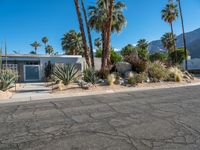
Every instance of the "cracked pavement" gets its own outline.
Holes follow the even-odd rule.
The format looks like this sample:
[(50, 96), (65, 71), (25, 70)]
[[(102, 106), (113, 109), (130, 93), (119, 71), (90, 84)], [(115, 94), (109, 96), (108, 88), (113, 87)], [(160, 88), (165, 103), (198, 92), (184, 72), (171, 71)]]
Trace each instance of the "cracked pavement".
[(91, 96), (67, 98), (30, 102), (7, 104), (0, 104), (0, 150), (200, 150), (200, 86), (192, 86), (186, 87), (166, 89), (119, 93)]

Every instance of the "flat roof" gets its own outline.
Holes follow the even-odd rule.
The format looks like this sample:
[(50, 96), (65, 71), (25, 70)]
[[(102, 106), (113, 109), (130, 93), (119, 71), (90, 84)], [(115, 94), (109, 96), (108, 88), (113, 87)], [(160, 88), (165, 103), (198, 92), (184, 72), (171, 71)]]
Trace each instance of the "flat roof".
[(49, 55), (43, 54), (45, 55), (41, 54), (9, 54), (6, 56), (7, 55), (2, 55), (2, 57), (15, 58), (82, 58), (82, 56), (80, 55)]

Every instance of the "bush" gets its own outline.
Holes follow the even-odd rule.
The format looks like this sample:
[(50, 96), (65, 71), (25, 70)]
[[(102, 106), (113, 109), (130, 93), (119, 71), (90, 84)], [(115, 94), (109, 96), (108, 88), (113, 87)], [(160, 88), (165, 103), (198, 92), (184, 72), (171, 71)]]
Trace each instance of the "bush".
[(132, 53), (137, 52), (137, 50), (133, 45), (129, 44), (128, 45), (123, 48), (122, 47), (121, 54), (121, 55), (125, 57), (126, 56), (130, 55)]
[(155, 52), (157, 53), (150, 54), (149, 58), (151, 62), (159, 61), (163, 62), (167, 61), (168, 57), (168, 54), (163, 52)]
[(0, 89), (1, 91), (5, 91), (9, 89), (12, 85), (13, 84), (16, 82), (17, 78), (16, 74), (11, 70), (1, 70), (0, 75)]
[[(186, 59), (184, 49), (182, 48), (178, 48), (178, 50), (177, 48), (175, 52), (170, 52), (169, 57), (169, 58), (172, 62), (174, 64), (182, 64), (185, 59)], [(187, 55), (188, 57), (188, 52)]]
[(125, 57), (125, 61), (129, 62), (132, 66), (133, 71), (138, 72), (136, 73), (141, 73), (146, 71), (147, 67), (147, 61), (140, 59), (137, 53), (134, 53), (130, 54), (131, 55)]
[(146, 76), (143, 72), (142, 74), (133, 73), (133, 75), (132, 73), (130, 77), (129, 75), (128, 82), (129, 84), (133, 85), (137, 85), (138, 83), (142, 83), (146, 80)]
[(149, 58), (149, 54), (147, 49), (143, 49), (137, 48), (139, 58), (143, 60), (148, 60)]
[(166, 79), (167, 71), (166, 67), (163, 63), (159, 62), (154, 62), (156, 63), (149, 63), (148, 69), (147, 73), (148, 71), (148, 75), (151, 81), (154, 82), (158, 82), (162, 80), (165, 80)]
[(167, 79), (165, 80), (170, 81), (181, 82), (183, 79), (183, 74), (181, 70), (180, 70), (176, 67), (171, 67), (170, 69), (169, 67)]
[(77, 75), (79, 71), (76, 67), (77, 66), (68, 64), (66, 65), (61, 65), (55, 66), (53, 73), (53, 75), (58, 82), (58, 80), (61, 81), (64, 85), (68, 85), (69, 84), (76, 79), (77, 79), (78, 75)]
[(85, 69), (83, 72), (83, 80), (86, 82), (94, 84), (92, 85), (96, 84), (97, 80), (98, 80), (97, 73), (93, 68), (87, 68), (89, 69)]
[(114, 84), (115, 80), (115, 75), (113, 74), (109, 74), (107, 77), (108, 86), (109, 84), (110, 86)]
[[(112, 64), (116, 64), (118, 62), (122, 61), (123, 59), (121, 55), (114, 51), (114, 49), (111, 49), (110, 52), (110, 59)], [(102, 49), (97, 49), (95, 56), (98, 58), (101, 58), (102, 56)]]

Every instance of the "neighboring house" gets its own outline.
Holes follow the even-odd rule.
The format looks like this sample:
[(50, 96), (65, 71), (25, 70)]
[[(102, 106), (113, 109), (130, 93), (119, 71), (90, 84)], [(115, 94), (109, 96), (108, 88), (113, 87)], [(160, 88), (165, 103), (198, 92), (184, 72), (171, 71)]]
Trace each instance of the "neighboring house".
[(60, 55), (21, 55), (16, 54), (12, 55), (2, 56), (2, 58), (4, 66), (4, 68), (7, 63), (7, 67), (8, 67), (18, 72), (19, 78), (19, 82), (25, 82), (40, 81), (44, 81), (45, 79), (45, 68), (49, 62), (54, 65), (57, 64), (75, 64), (82, 72), (86, 65), (85, 60), (82, 56)]
[(190, 71), (197, 72), (195, 71), (200, 72), (200, 58), (194, 58), (189, 60), (188, 61), (188, 70)]

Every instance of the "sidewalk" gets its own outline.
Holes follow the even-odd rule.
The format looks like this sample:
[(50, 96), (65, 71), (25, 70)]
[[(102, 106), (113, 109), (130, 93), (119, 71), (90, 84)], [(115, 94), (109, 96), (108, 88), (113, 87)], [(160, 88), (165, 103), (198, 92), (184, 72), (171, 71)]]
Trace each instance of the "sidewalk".
[(187, 87), (200, 85), (200, 82), (196, 82), (198, 83), (182, 84), (175, 84), (166, 86), (144, 87), (131, 87), (127, 89), (114, 90), (96, 91), (92, 91), (84, 92), (76, 94), (75, 93), (65, 94), (66, 93), (61, 94), (51, 93), (51, 87), (47, 87), (46, 88), (45, 83), (33, 83), (23, 84), (16, 94), (15, 94), (11, 97), (7, 99), (4, 99), (0, 100), (0, 104), (7, 103), (20, 102), (24, 102), (42, 100), (50, 100), (62, 98), (73, 97), (82, 96), (97, 95), (115, 93), (128, 92), (152, 90), (163, 89), (172, 88), (183, 87)]

